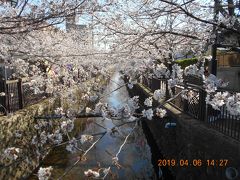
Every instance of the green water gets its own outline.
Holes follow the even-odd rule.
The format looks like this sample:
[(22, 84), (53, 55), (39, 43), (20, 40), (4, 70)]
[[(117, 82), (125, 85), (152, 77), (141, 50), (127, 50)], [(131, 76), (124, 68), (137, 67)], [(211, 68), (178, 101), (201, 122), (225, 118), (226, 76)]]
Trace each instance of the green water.
[[(127, 134), (132, 130), (133, 124), (127, 124), (120, 127), (120, 133), (116, 133), (113, 135), (107, 133), (86, 156), (86, 161), (81, 161), (74, 166), (62, 179), (70, 180), (87, 179), (84, 175), (84, 171), (91, 169), (98, 168), (99, 166), (104, 168), (111, 167), (111, 172), (105, 179), (156, 179), (153, 167), (151, 161), (151, 153), (141, 126), (140, 124), (137, 127), (129, 138), (119, 156), (119, 163), (121, 164), (121, 168), (119, 169), (112, 164), (112, 155), (115, 155)], [(53, 166), (52, 179), (57, 179), (73, 165), (78, 160), (80, 153), (78, 152), (71, 154), (65, 150), (65, 146), (53, 149), (41, 164), (41, 167)], [(123, 123), (118, 120), (102, 120), (102, 118), (89, 118), (87, 119), (77, 119), (75, 123), (75, 127), (74, 131), (75, 137), (79, 137), (83, 134), (92, 134), (106, 131), (103, 128), (95, 124), (94, 121), (107, 128), (111, 128), (118, 124)], [(121, 88), (120, 90), (116, 91), (104, 99), (104, 101), (115, 107), (122, 106), (126, 101), (129, 96), (126, 88)], [(107, 93), (117, 88), (119, 83), (120, 84), (124, 83), (117, 72), (112, 78), (113, 81), (110, 82), (105, 93)], [(36, 174), (38, 170), (36, 170), (34, 174), (28, 179), (37, 179)]]

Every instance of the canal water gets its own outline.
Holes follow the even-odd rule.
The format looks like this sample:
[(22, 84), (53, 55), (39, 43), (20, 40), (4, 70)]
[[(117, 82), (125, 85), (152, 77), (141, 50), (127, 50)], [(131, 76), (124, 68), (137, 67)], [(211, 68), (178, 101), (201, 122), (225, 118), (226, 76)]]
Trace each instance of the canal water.
[[(120, 133), (111, 134), (107, 133), (96, 145), (86, 156), (86, 160), (76, 164), (62, 179), (71, 180), (88, 179), (84, 174), (84, 171), (100, 167), (106, 168), (111, 167), (111, 173), (105, 179), (121, 179), (125, 180), (148, 179), (157, 179), (157, 177), (152, 164), (152, 157), (151, 150), (148, 144), (140, 123), (129, 137), (126, 144), (119, 155), (119, 162), (122, 168), (118, 169), (112, 162), (112, 158), (118, 151), (126, 136), (132, 129), (135, 124), (127, 124), (120, 127)], [(43, 161), (40, 166), (44, 167), (53, 166), (52, 179), (58, 179), (65, 172), (69, 170), (79, 157), (79, 152), (73, 153), (66, 152), (65, 146), (53, 149), (49, 155)], [(86, 118), (84, 119), (77, 119), (75, 122), (75, 133), (77, 130), (77, 137), (79, 137), (83, 134), (92, 134), (106, 131), (101, 126), (107, 128), (111, 128), (122, 122), (118, 120), (104, 120), (101, 118)], [(126, 87), (123, 87), (107, 96), (102, 100), (113, 107), (120, 107), (124, 105), (129, 97)], [(124, 83), (119, 73), (115, 73), (104, 93), (107, 94), (117, 88)], [(28, 179), (37, 179), (37, 175), (33, 175)]]

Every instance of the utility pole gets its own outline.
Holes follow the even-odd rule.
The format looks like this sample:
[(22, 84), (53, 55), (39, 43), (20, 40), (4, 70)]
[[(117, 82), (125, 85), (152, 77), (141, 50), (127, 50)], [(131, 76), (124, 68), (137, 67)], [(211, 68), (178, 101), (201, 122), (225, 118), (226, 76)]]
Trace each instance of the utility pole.
[[(216, 25), (214, 25), (213, 28), (213, 35), (215, 35), (214, 40), (214, 44), (212, 46), (212, 53), (211, 68), (211, 72), (213, 75), (217, 75), (217, 58), (216, 60), (217, 52), (218, 36), (218, 29)], [(219, 4), (218, 0), (214, 0), (214, 21), (217, 22), (219, 17), (218, 18), (219, 14), (219, 10), (220, 2)]]
[(91, 36), (92, 45), (92, 49), (94, 49), (94, 31), (93, 33), (94, 29), (94, 25), (93, 27), (94, 21), (94, 9), (92, 9), (92, 25), (91, 32), (92, 30), (91, 34), (92, 38)]

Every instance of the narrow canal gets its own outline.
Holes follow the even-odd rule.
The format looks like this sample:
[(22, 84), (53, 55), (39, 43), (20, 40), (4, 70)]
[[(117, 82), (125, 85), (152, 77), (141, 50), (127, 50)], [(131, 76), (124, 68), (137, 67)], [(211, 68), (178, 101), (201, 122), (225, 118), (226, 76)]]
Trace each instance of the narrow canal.
[[(151, 151), (144, 134), (141, 125), (138, 125), (137, 127), (129, 137), (126, 144), (119, 155), (119, 162), (121, 165), (120, 169), (113, 165), (112, 158), (118, 151), (125, 138), (133, 128), (134, 124), (126, 124), (120, 128), (120, 133), (113, 134), (107, 133), (86, 156), (86, 161), (81, 161), (68, 172), (62, 179), (70, 180), (88, 179), (84, 175), (84, 171), (95, 168), (99, 166), (107, 168), (107, 167), (111, 167), (111, 173), (105, 178), (108, 179), (157, 179), (151, 159), (152, 156)], [(53, 166), (52, 179), (57, 179), (69, 169), (75, 163), (79, 156), (79, 153), (68, 153), (64, 147), (53, 149), (41, 164), (41, 167)], [(79, 137), (83, 134), (92, 134), (105, 131), (105, 129), (93, 122), (96, 122), (105, 128), (113, 128), (116, 124), (121, 123), (119, 120), (104, 120), (101, 118), (89, 118), (87, 119), (79, 119), (75, 121), (75, 132), (77, 129), (77, 136)], [(104, 101), (113, 107), (120, 107), (124, 105), (129, 97), (126, 87), (123, 87), (105, 98)], [(106, 94), (112, 91), (124, 83), (119, 73), (115, 73), (105, 91)], [(37, 179), (36, 175), (32, 175), (29, 179)]]

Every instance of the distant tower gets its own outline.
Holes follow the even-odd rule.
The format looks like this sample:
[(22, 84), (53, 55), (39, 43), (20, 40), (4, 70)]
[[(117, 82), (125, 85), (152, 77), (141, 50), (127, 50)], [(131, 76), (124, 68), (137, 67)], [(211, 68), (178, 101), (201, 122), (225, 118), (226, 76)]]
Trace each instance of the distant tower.
[(18, 0), (3, 0), (0, 2), (7, 3), (11, 4), (12, 7), (16, 7), (18, 4)]
[(76, 24), (76, 13), (74, 12), (73, 14), (66, 17), (66, 30), (68, 31), (73, 28), (75, 28)]
[(18, 4), (18, 0), (11, 0), (11, 6), (16, 7)]
[(74, 32), (74, 38), (76, 41), (76, 37), (80, 43), (81, 41), (82, 46), (89, 46), (89, 48), (91, 43), (92, 45), (91, 32), (92, 32), (90, 28), (87, 25), (83, 24), (78, 24), (78, 17), (75, 12), (65, 18), (66, 26), (66, 31), (69, 32)]

